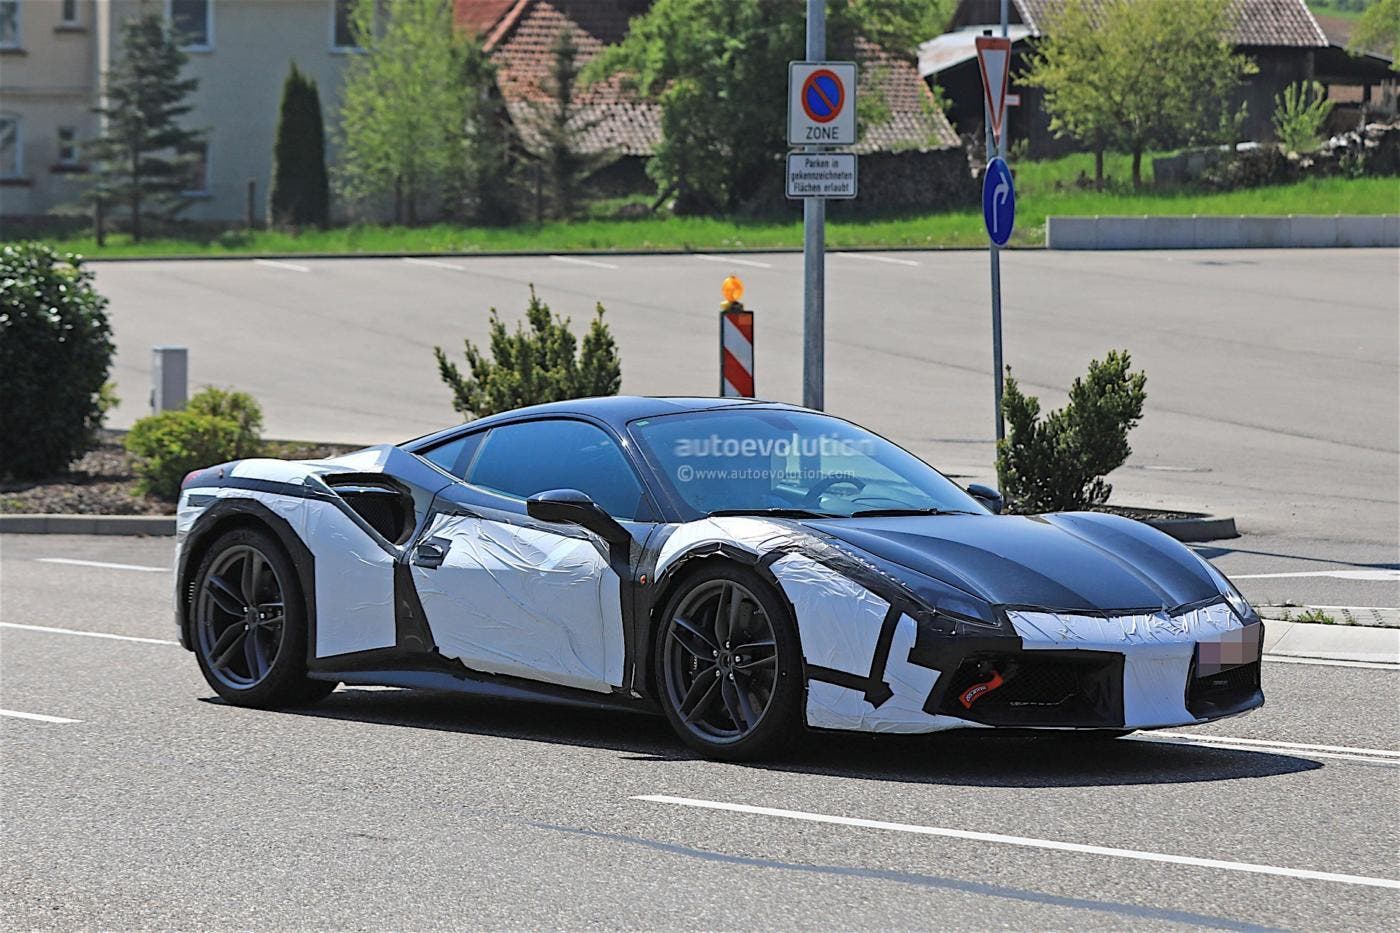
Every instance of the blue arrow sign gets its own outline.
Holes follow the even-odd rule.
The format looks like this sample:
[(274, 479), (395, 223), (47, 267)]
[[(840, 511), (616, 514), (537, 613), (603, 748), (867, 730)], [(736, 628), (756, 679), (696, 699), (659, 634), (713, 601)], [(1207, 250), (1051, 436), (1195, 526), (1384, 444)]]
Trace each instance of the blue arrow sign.
[(1011, 172), (1006, 162), (998, 156), (988, 163), (984, 175), (982, 202), (985, 226), (990, 239), (996, 246), (1004, 246), (1008, 241), (1013, 230), (1015, 215), (1015, 194)]

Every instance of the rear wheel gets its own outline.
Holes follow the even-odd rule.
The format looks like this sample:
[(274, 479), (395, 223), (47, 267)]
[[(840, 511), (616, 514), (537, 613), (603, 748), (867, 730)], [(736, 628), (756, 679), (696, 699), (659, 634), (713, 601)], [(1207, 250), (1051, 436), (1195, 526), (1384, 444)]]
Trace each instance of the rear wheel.
[(305, 605), (296, 570), (275, 538), (266, 532), (248, 527), (225, 533), (213, 543), (200, 566), (192, 604), (192, 640), (198, 662), (207, 681), (222, 698), (239, 705), (266, 707), (300, 705), (323, 698), (335, 688), (335, 683), (308, 680), (305, 673), (307, 627)]
[(731, 760), (751, 759), (776, 754), (801, 731), (802, 673), (800, 645), (787, 609), (773, 589), (754, 572), (735, 564), (704, 569), (685, 581), (667, 604), (656, 642), (655, 662), (661, 705), (674, 730), (687, 744), (709, 757)]

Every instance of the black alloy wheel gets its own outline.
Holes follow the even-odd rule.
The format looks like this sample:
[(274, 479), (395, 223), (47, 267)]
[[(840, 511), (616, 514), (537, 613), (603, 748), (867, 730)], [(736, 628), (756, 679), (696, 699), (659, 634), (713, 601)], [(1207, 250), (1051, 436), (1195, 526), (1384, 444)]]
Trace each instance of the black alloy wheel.
[(192, 641), (203, 675), (221, 697), (241, 705), (264, 706), (294, 705), (319, 699), (334, 690), (335, 683), (311, 681), (304, 676), (307, 638), (305, 609), (296, 571), (278, 542), (268, 534), (251, 528), (232, 531), (219, 538), (208, 551), (199, 570), (191, 608)]
[(682, 584), (666, 610), (657, 644), (657, 667), (662, 706), (681, 739), (708, 756), (734, 760), (773, 754), (801, 731), (801, 652), (786, 608), (769, 585), (746, 567), (726, 566), (704, 570)]

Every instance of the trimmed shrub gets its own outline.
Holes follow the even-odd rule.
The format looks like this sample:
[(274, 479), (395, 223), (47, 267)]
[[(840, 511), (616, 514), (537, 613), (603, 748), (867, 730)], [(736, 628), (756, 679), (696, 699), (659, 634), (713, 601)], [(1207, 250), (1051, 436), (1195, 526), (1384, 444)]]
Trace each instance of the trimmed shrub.
[(235, 457), (242, 458), (258, 456), (262, 450), (261, 431), (263, 424), (263, 415), (260, 405), (250, 394), (230, 389), (222, 389), (210, 386), (190, 397), (186, 407), (188, 411), (232, 421), (238, 429)]
[(238, 458), (239, 424), (231, 419), (185, 410), (165, 412), (139, 419), (126, 436), (125, 446), (136, 458), (135, 468), (140, 492), (173, 501), (179, 497), (180, 485), (185, 475), (191, 471)]
[(104, 392), (114, 348), (105, 308), (108, 302), (92, 288), (93, 273), (84, 267), (81, 256), (60, 254), (40, 242), (6, 244), (0, 251), (0, 474), (22, 479), (36, 479), (62, 472), (70, 462), (90, 448), (104, 412), (115, 396)]
[(325, 134), (319, 94), (315, 80), (301, 72), (293, 62), (284, 84), (273, 154), (272, 180), (269, 195), (268, 225), (272, 227), (325, 227), (329, 220), (329, 183), (325, 160)]
[(1131, 452), (1127, 434), (1140, 420), (1145, 399), (1145, 373), (1132, 371), (1128, 351), (1110, 351), (1104, 361), (1091, 360), (1087, 377), (1074, 379), (1068, 405), (1040, 419), (1039, 399), (1022, 393), (1008, 366), (1002, 405), (1007, 424), (1007, 436), (997, 444), (997, 472), (1008, 512), (1031, 513), (1087, 509), (1105, 503), (1113, 488), (1103, 478), (1126, 461)]
[(600, 302), (580, 351), (568, 319), (552, 315), (548, 306), (540, 300), (531, 284), (526, 317), (531, 330), (518, 323), (515, 333), (510, 333), (494, 308), (490, 311), (490, 360), (468, 339), (464, 349), (471, 375), (465, 377), (439, 346), (434, 349), (440, 376), (453, 392), (453, 408), (469, 419), (524, 406), (581, 397), (615, 395), (620, 387), (620, 361), (612, 335), (603, 320), (604, 309)]

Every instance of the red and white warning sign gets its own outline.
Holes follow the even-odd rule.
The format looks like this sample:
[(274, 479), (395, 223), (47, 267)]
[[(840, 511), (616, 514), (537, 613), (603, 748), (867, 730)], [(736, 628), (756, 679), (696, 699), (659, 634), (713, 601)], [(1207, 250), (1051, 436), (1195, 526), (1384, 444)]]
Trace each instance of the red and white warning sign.
[(754, 339), (753, 312), (739, 306), (721, 312), (721, 397), (755, 397), (754, 362)]
[(983, 85), (988, 119), (996, 142), (1000, 144), (1003, 119), (1007, 102), (1007, 88), (1011, 55), (1011, 39), (978, 35), (975, 41)]

